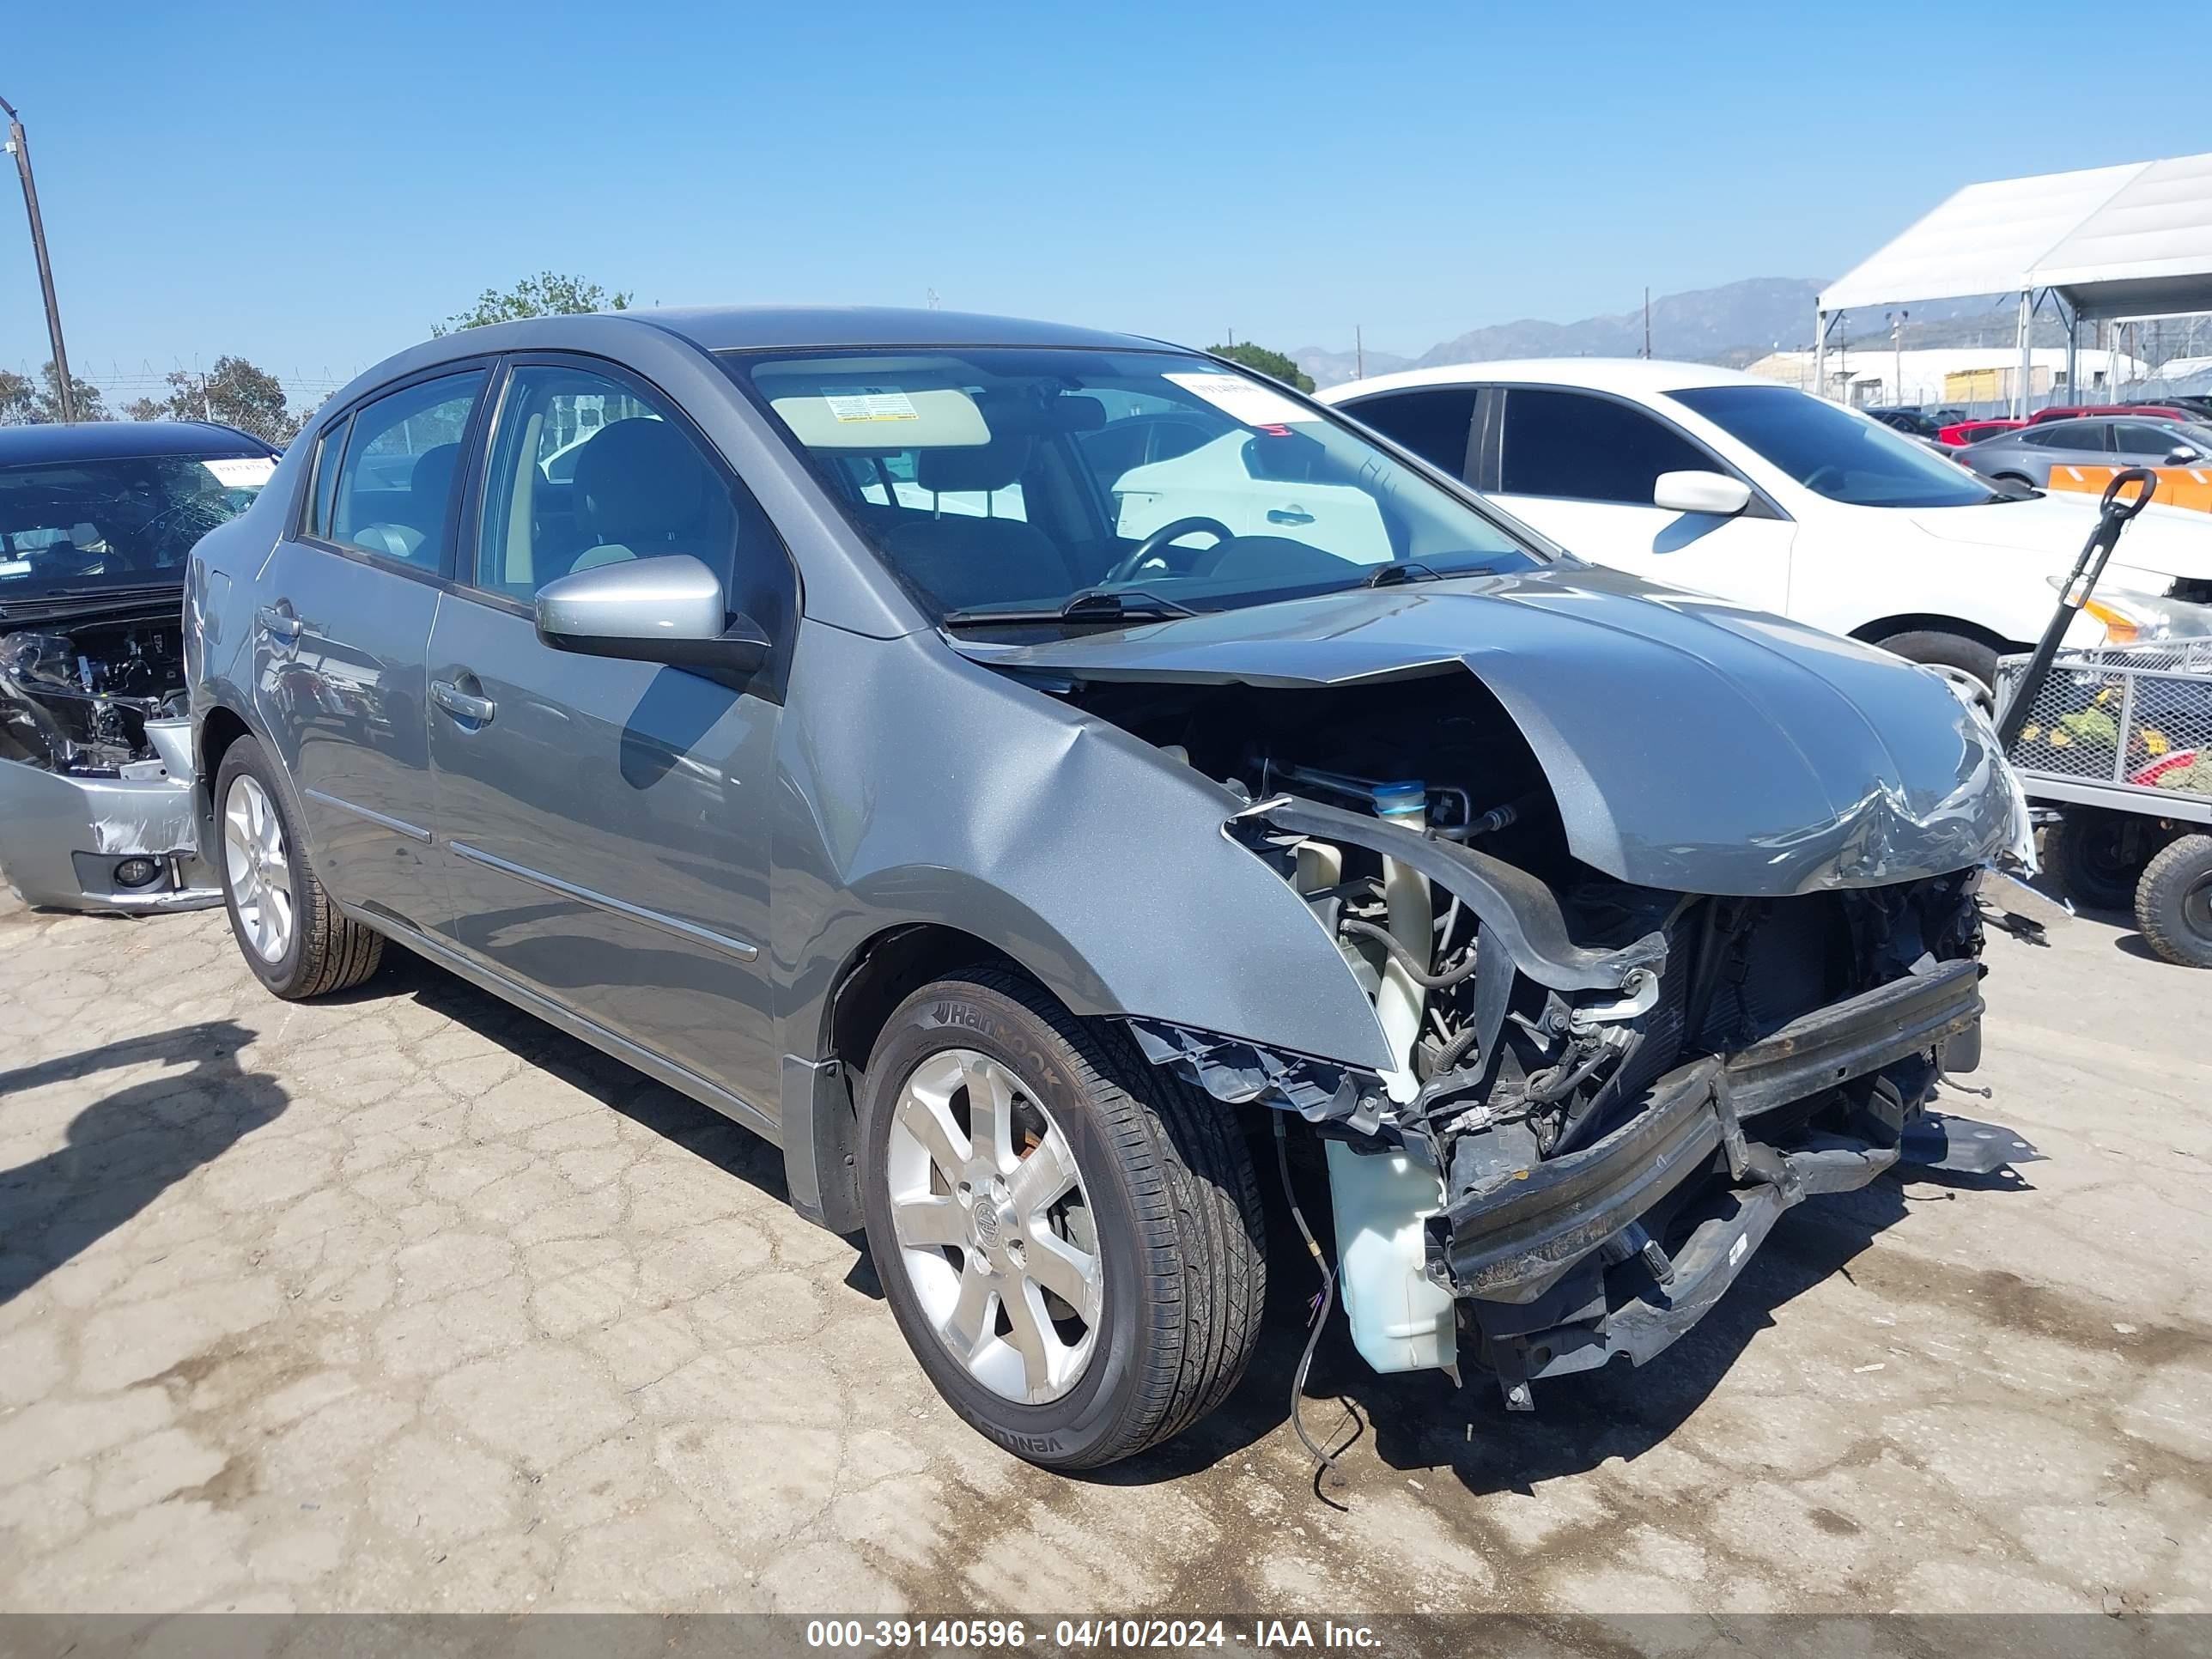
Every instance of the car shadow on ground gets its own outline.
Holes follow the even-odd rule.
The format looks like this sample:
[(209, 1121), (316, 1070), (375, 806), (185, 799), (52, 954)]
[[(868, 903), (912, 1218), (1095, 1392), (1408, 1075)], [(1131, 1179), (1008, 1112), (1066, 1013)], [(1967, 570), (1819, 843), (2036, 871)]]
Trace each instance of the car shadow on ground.
[(161, 1066), (160, 1073), (115, 1090), (78, 1112), (69, 1125), (63, 1148), (0, 1173), (0, 1304), (13, 1299), (136, 1215), (172, 1186), (283, 1112), (289, 1097), (274, 1077), (242, 1069), (236, 1056), (254, 1033), (224, 1018), (119, 1041), (0, 1073), (0, 1099), (40, 1087), (79, 1080), (126, 1067)]
[(781, 1152), (763, 1139), (718, 1113), (431, 962), (402, 948), (387, 948), (380, 970), (344, 998), (367, 1004), (404, 996), (593, 1097), (600, 1103), (782, 1203), (788, 1198)]

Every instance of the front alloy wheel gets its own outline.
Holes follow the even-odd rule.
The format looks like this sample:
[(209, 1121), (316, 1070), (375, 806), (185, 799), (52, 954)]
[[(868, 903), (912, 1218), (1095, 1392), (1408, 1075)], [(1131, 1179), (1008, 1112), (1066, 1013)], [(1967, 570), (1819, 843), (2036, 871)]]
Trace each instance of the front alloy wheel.
[(1078, 1382), (1095, 1348), (1105, 1279), (1090, 1202), (1066, 1138), (1027, 1085), (993, 1058), (969, 1048), (941, 1049), (916, 1066), (906, 1079), (892, 1121), (884, 1158), (891, 1212), (905, 1273), (936, 1336), (973, 1379), (1004, 1399), (1037, 1406), (1059, 1398)]
[(918, 989), (890, 1013), (867, 1057), (860, 1095), (860, 1172), (869, 1249), (900, 1330), (933, 1384), (965, 1421), (1000, 1446), (1045, 1468), (1089, 1468), (1115, 1462), (1178, 1433), (1218, 1405), (1240, 1378), (1255, 1342), (1265, 1286), (1264, 1240), (1255, 1174), (1231, 1109), (1146, 1061), (1114, 1023), (1079, 1019), (1031, 980), (999, 966), (979, 966)]

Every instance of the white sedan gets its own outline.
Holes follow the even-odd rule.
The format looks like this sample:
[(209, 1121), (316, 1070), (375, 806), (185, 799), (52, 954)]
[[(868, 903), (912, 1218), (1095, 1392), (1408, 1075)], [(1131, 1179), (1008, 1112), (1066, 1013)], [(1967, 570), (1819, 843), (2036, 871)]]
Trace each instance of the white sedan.
[[(1411, 371), (1326, 389), (1319, 397), (1456, 477), (1577, 556), (1882, 645), (1915, 660), (1953, 665), (1990, 683), (1996, 657), (2039, 638), (2057, 602), (2052, 577), (2064, 575), (2095, 520), (2094, 497), (2062, 494), (2014, 495), (1869, 417), (1791, 387), (1710, 366), (1628, 358), (1491, 362)], [(2094, 643), (2207, 631), (2212, 602), (2212, 515), (2153, 506), (2125, 532), (2097, 598), (2069, 642)]]

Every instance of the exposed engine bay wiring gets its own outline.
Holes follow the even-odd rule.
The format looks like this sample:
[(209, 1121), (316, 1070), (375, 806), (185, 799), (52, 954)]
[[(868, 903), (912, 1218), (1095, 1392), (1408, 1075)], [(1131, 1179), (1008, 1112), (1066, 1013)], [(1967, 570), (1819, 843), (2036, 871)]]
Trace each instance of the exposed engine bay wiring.
[(0, 757), (58, 771), (112, 776), (125, 766), (154, 757), (144, 730), (147, 720), (185, 713), (179, 620), (173, 613), (160, 618), (44, 623), (0, 637)]

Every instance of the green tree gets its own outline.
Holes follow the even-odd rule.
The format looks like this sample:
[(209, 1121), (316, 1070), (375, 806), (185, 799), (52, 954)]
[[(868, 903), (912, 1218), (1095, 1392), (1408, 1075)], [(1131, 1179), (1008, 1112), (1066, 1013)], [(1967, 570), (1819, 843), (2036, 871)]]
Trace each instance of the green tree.
[(171, 392), (166, 399), (139, 398), (125, 410), (131, 420), (210, 420), (234, 426), (279, 445), (295, 434), (306, 411), (295, 415), (277, 378), (241, 357), (224, 356), (204, 375), (180, 370), (166, 376)]
[[(40, 383), (9, 371), (0, 370), (0, 424), (52, 423), (61, 421), (59, 383), (52, 361), (43, 366)], [(72, 374), (70, 380), (77, 421), (105, 421), (112, 418), (98, 388)]]
[(1316, 383), (1285, 355), (1248, 343), (1211, 346), (1209, 351), (1285, 384), (1303, 392), (1312, 392)]
[(433, 326), (433, 335), (442, 336), (450, 331), (505, 321), (548, 315), (579, 314), (605, 310), (628, 310), (635, 294), (625, 292), (609, 293), (596, 283), (578, 277), (546, 271), (521, 280), (506, 292), (487, 288), (471, 308)]

